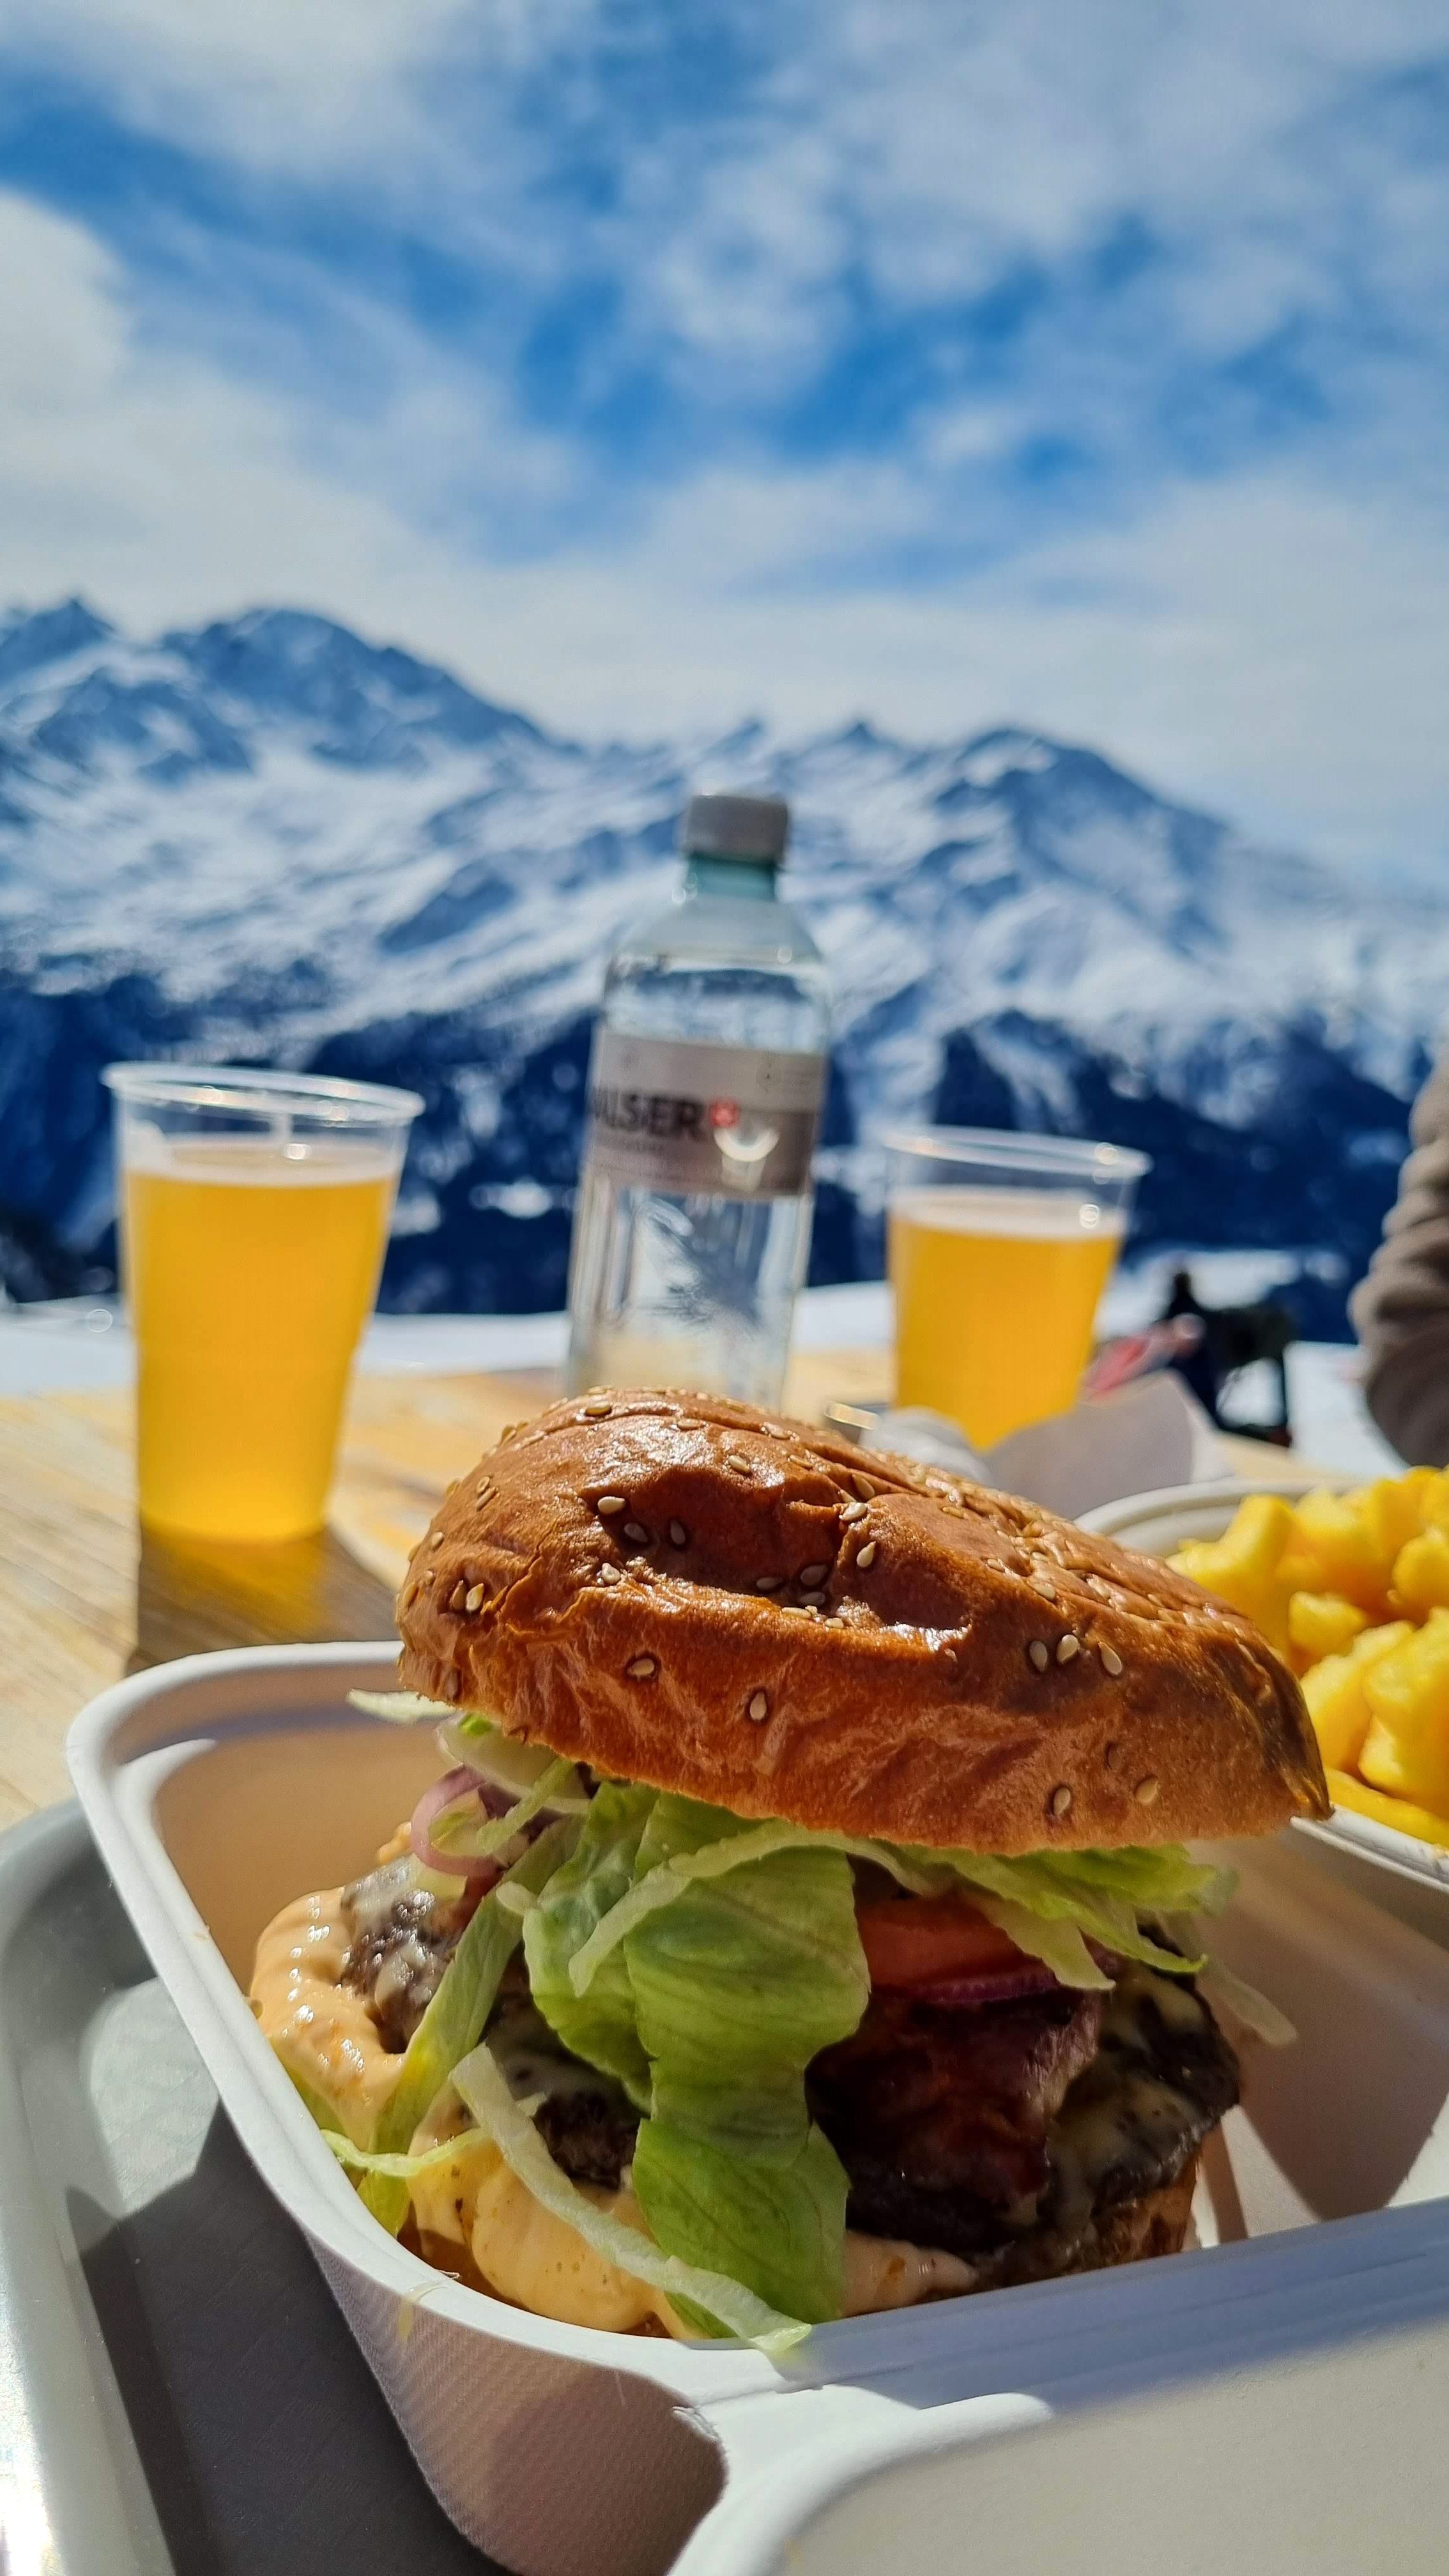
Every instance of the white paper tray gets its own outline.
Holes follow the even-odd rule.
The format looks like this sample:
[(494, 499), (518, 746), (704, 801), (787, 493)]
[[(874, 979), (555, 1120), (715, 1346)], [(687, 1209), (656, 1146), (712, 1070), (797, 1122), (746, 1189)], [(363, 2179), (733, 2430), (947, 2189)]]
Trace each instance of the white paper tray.
[[(119, 1891), (253, 2163), (301, 2227), (436, 2497), (463, 2532), (523, 2576), (735, 2576), (782, 2567), (840, 2489), (900, 2461), (954, 2460), (970, 2504), (971, 2553), (938, 2563), (1022, 2570), (1010, 2492), (1042, 2477), (1043, 2420), (1207, 2376), (1214, 2387), (1286, 2357), (1341, 2354), (1367, 2333), (1449, 2329), (1449, 2123), (1449, 1958), (1331, 1881), (1291, 1841), (1237, 1848), (1243, 1890), (1217, 1945), (1232, 1964), (1272, 1992), (1300, 2027), (1298, 2048), (1252, 2062), (1247, 2111), (1230, 2114), (1200, 2219), (1224, 2243), (1175, 2260), (818, 2329), (784, 2375), (754, 2353), (607, 2335), (540, 2320), (447, 2281), (375, 2228), (254, 2025), (243, 1994), (255, 1934), (285, 1899), (358, 1873), (436, 1767), (432, 1739), (357, 1718), (344, 1692), (385, 1682), (393, 1662), (386, 1646), (264, 1649), (191, 1659), (118, 1685), (78, 1719), (69, 1744), (75, 1786)], [(1004, 2465), (975, 2489), (976, 2446), (1007, 2437)]]
[[(1163, 1557), (1191, 1542), (1215, 1540), (1223, 1534), (1241, 1501), (1250, 1494), (1274, 1492), (1295, 1500), (1311, 1490), (1340, 1489), (1363, 1479), (1299, 1476), (1270, 1476), (1252, 1484), (1237, 1481), (1182, 1486), (1121, 1499), (1082, 1516), (1082, 1526), (1148, 1554)], [(1338, 1807), (1326, 1822), (1299, 1820), (1295, 1829), (1378, 1871), (1386, 1871), (1421, 1887), (1449, 1895), (1449, 1851), (1349, 1810)], [(1409, 1918), (1432, 1936), (1449, 1940), (1449, 1920), (1439, 1932), (1430, 1918), (1438, 1908), (1409, 1910)], [(1393, 1902), (1389, 1891), (1379, 1889), (1380, 1900)]]

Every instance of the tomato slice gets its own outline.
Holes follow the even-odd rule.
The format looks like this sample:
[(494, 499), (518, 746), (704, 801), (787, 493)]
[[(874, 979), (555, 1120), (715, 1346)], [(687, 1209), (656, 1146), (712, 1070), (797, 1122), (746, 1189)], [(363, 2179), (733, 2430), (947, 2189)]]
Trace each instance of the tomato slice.
[(1009, 1972), (1032, 1965), (1013, 1941), (960, 1896), (874, 1900), (858, 1909), (857, 1922), (874, 1988), (900, 1990), (934, 1985), (953, 1980)]

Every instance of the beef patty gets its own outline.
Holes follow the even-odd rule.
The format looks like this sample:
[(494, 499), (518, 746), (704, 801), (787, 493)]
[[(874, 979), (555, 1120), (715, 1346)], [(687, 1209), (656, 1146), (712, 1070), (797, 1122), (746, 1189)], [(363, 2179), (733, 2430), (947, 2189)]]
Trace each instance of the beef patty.
[(1182, 2173), (1204, 2138), (1238, 2098), (1237, 2060), (1191, 1983), (1127, 1963), (1107, 1997), (1062, 1991), (965, 2011), (938, 2007), (895, 1994), (874, 1994), (857, 2034), (815, 2059), (806, 2078), (813, 2115), (840, 2155), (849, 2179), (848, 2222), (865, 2233), (901, 2238), (989, 2264), (994, 2277), (1019, 2278), (1067, 2268), (1101, 2212), (1164, 2187)]

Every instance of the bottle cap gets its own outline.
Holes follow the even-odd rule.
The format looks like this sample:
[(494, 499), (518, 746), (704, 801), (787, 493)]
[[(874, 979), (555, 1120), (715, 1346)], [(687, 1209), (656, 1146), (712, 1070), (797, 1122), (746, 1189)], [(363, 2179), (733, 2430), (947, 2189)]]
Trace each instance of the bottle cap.
[(789, 806), (783, 799), (727, 793), (701, 793), (691, 797), (684, 813), (680, 843), (685, 854), (761, 863), (778, 863), (785, 850), (789, 828)]

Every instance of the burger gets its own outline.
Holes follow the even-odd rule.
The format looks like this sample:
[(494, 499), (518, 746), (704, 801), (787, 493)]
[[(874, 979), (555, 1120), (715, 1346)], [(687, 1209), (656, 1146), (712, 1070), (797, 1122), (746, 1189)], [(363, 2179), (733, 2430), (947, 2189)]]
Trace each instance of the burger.
[(1240, 2090), (1233, 2041), (1273, 2015), (1211, 1962), (1202, 1924), (1231, 1894), (1229, 1875), (1191, 1856), (1188, 1839), (1262, 1835), (1330, 1806), (1299, 1686), (1246, 1619), (1166, 1569), (1022, 1502), (733, 1402), (675, 1391), (600, 1391), (516, 1426), (447, 1496), (411, 1561), (398, 1604), (401, 1690), (362, 1705), (438, 1734), (441, 1774), (366, 1877), (291, 1904), (261, 1937), (252, 1998), (260, 2023), (377, 2220), (455, 2277), (549, 2317), (619, 2331), (738, 2336), (778, 2350), (819, 2321), (1172, 2253), (1185, 2243), (1200, 2151)]

